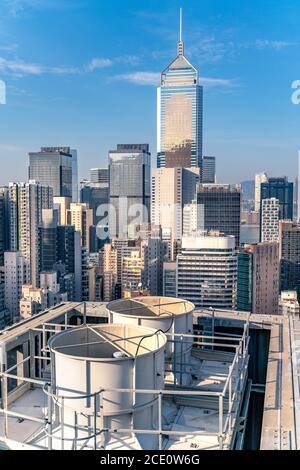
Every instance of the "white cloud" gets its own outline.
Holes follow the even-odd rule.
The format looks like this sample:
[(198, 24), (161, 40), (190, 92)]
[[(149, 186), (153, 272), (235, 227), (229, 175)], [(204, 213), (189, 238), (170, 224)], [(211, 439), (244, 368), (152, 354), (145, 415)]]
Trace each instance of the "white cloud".
[(79, 69), (72, 67), (47, 67), (39, 64), (29, 63), (20, 60), (14, 59), (15, 60), (10, 60), (0, 57), (0, 71), (19, 75), (23, 75), (27, 74), (34, 75), (39, 75), (47, 73), (50, 74), (71, 74), (78, 73)]
[[(123, 74), (113, 77), (114, 80), (125, 81), (131, 83), (135, 85), (144, 86), (159, 86), (160, 80), (160, 73), (154, 72), (132, 72), (134, 73)], [(200, 84), (206, 87), (232, 87), (237, 85), (236, 81), (234, 80), (218, 78), (201, 77)]]
[(113, 61), (111, 59), (105, 58), (95, 58), (91, 60), (87, 67), (88, 70), (91, 71), (98, 69), (109, 67), (113, 65)]
[(288, 47), (296, 46), (298, 44), (294, 42), (292, 42), (279, 40), (257, 39), (256, 41), (245, 43), (241, 45), (242, 47), (249, 48), (253, 47), (259, 49), (264, 49), (268, 48), (270, 49), (279, 50), (278, 51)]
[(152, 72), (132, 72), (132, 73), (117, 75), (113, 78), (114, 80), (125, 81), (132, 83), (136, 85), (147, 86), (158, 86), (160, 81), (160, 73)]
[(9, 44), (7, 45), (0, 45), (0, 49), (1, 51), (10, 52), (15, 51), (18, 47), (18, 45), (16, 44)]
[(200, 77), (200, 84), (204, 86), (205, 87), (235, 87), (238, 85), (236, 80), (230, 79), (215, 78), (205, 77)]

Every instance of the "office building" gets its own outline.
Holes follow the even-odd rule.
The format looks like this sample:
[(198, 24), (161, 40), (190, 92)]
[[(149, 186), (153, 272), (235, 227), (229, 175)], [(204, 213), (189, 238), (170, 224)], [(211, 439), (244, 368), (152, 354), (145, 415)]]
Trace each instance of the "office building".
[(74, 300), (81, 300), (82, 282), (81, 250), (81, 233), (76, 231), (74, 226), (57, 226), (57, 263), (58, 281), (61, 287), (61, 292), (67, 292), (69, 301)]
[(161, 74), (161, 84), (157, 91), (157, 168), (165, 167), (172, 168), (180, 167), (187, 168), (194, 167), (200, 169), (202, 164), (203, 148), (203, 87), (199, 85), (199, 77), (198, 72), (186, 58), (184, 52), (184, 44), (182, 38), (182, 27), (180, 27), (180, 34), (177, 51), (177, 56)]
[(183, 209), (183, 236), (188, 237), (193, 236), (197, 236), (204, 232), (204, 205), (199, 205), (195, 199), (191, 204), (186, 204)]
[(255, 211), (258, 212), (260, 211), (261, 205), (261, 184), (266, 182), (268, 181), (268, 177), (266, 173), (267, 172), (262, 172), (255, 175)]
[(122, 297), (124, 294), (124, 290), (130, 290), (134, 291), (143, 288), (144, 263), (144, 259), (140, 249), (138, 247), (131, 251), (130, 256), (124, 256), (122, 260)]
[(176, 297), (176, 277), (177, 263), (175, 262), (164, 262), (163, 265), (163, 296), (166, 297)]
[(92, 183), (96, 183), (109, 184), (109, 169), (107, 168), (94, 168), (90, 170), (90, 182)]
[(90, 226), (93, 225), (93, 211), (89, 208), (88, 204), (80, 203), (71, 203), (70, 207), (67, 211), (67, 221), (68, 225), (73, 225), (76, 231), (80, 232), (81, 236), (81, 242), (82, 246), (87, 248), (89, 251), (90, 247)]
[(241, 203), (241, 190), (240, 186), (230, 185), (221, 185), (217, 184), (213, 185), (200, 184), (197, 189), (197, 203), (204, 206), (204, 227), (205, 231), (217, 230), (228, 236), (233, 235), (235, 238), (237, 248), (240, 244)]
[(196, 188), (197, 176), (193, 169), (175, 168), (162, 168), (152, 170), (151, 203), (151, 219), (152, 227), (160, 227), (164, 235), (167, 231), (170, 243), (171, 259), (175, 259), (175, 255), (173, 245), (177, 240), (181, 240), (183, 228), (183, 209), (185, 205), (192, 203), (196, 195)]
[(151, 157), (148, 144), (119, 144), (116, 150), (110, 150), (109, 155), (110, 206), (109, 223), (110, 238), (120, 237), (121, 238), (135, 238), (136, 226), (150, 222), (150, 175)]
[(208, 234), (198, 237), (183, 238), (182, 243), (182, 249), (177, 258), (176, 287), (176, 297), (183, 298), (189, 300), (199, 308), (207, 308), (234, 309), (236, 304), (237, 259), (235, 245), (235, 240), (233, 236), (227, 236), (223, 235), (218, 232), (209, 232)]
[(279, 245), (280, 267), (280, 291), (296, 291), (298, 295), (298, 299), (300, 300), (300, 226), (292, 221), (279, 221)]
[(69, 147), (42, 147), (40, 152), (33, 152), (29, 153), (29, 179), (34, 180), (44, 186), (50, 186), (53, 190), (53, 195), (57, 197), (72, 197), (75, 190), (73, 186), (73, 177), (74, 167), (78, 166), (72, 160), (76, 158), (77, 163), (77, 153), (73, 155)]
[(57, 210), (58, 212), (58, 224), (61, 225), (67, 225), (67, 211), (68, 209), (69, 211), (72, 200), (70, 197), (54, 197), (53, 200), (53, 208)]
[(80, 202), (88, 204), (93, 213), (93, 222), (90, 235), (91, 241), (91, 251), (98, 251), (106, 241), (109, 235), (108, 229), (109, 197), (109, 186), (107, 182), (84, 182), (80, 190)]
[(9, 230), (9, 251), (18, 251), (19, 245), (19, 185), (16, 183), (9, 183), (8, 196), (8, 208)]
[(279, 247), (277, 242), (267, 242), (250, 245), (244, 245), (243, 249), (238, 256), (238, 275), (237, 298), (237, 306), (238, 310), (251, 312), (255, 314), (272, 315), (276, 315), (278, 311), (279, 279)]
[(22, 296), (19, 305), (20, 311), (20, 315), (22, 319), (27, 319), (38, 313), (47, 310), (47, 296), (43, 288), (34, 288), (30, 285), (22, 285)]
[(72, 156), (72, 202), (74, 203), (79, 202), (79, 196), (78, 177), (78, 163), (77, 150), (73, 149), (69, 149)]
[(201, 182), (205, 184), (215, 184), (216, 182), (216, 158), (211, 156), (203, 156), (202, 162), (201, 175)]
[(144, 270), (143, 287), (147, 288), (150, 295), (155, 296), (163, 294), (163, 268), (164, 262), (167, 257), (167, 252), (168, 248), (166, 243), (162, 241), (161, 237), (157, 236), (153, 233), (147, 240), (142, 242), (142, 248), (144, 255)]
[(117, 249), (112, 246), (112, 244), (105, 244), (101, 251), (101, 263), (103, 267), (103, 298), (104, 302), (109, 302), (115, 298), (115, 291), (117, 283), (118, 277), (118, 256)]
[(20, 255), (30, 262), (30, 283), (35, 287), (39, 287), (39, 258), (40, 254), (39, 235), (39, 228), (42, 223), (42, 209), (52, 209), (53, 205), (53, 192), (52, 188), (40, 185), (34, 181), (29, 181), (29, 183), (10, 183), (9, 188), (8, 202), (9, 208), (9, 217), (10, 239), (9, 247), (11, 251), (19, 251)]
[(253, 304), (253, 258), (252, 254), (245, 250), (241, 250), (238, 254), (237, 288), (237, 310), (240, 311), (252, 312)]
[(88, 204), (90, 209), (92, 209), (93, 213), (93, 225), (97, 226), (105, 216), (108, 209), (109, 199), (109, 187), (108, 183), (98, 182), (99, 183), (85, 182), (82, 186), (80, 190), (80, 202)]
[(261, 184), (261, 208), (263, 199), (269, 199), (273, 198), (278, 199), (280, 207), (279, 214), (279, 220), (293, 220), (293, 183), (289, 182), (288, 181), (287, 177), (281, 177), (279, 178), (268, 178), (268, 181)]
[(296, 291), (282, 291), (280, 296), (279, 299), (278, 310), (278, 314), (281, 315), (289, 317), (294, 317), (299, 318), (300, 309), (298, 300), (297, 293)]
[(39, 238), (40, 254), (39, 258), (40, 268), (40, 272), (45, 272), (52, 271), (55, 269), (57, 261), (57, 238), (58, 216), (58, 211), (51, 209), (42, 209), (42, 222), (39, 228)]
[(4, 262), (5, 241), (5, 226), (8, 221), (6, 220), (5, 215), (5, 201), (4, 196), (0, 191), (0, 266), (3, 266)]
[(300, 150), (298, 153), (298, 166), (297, 183), (297, 220), (299, 224), (300, 222)]
[(22, 297), (22, 286), (25, 284), (30, 284), (30, 262), (23, 256), (22, 256), (17, 252), (5, 252), (4, 257), (4, 268), (5, 290), (5, 306), (10, 313), (15, 322), (19, 316), (19, 302)]
[(275, 198), (271, 198), (269, 199), (263, 199), (261, 205), (261, 214), (260, 218), (261, 222), (261, 241), (263, 242), (278, 241), (279, 233), (280, 204), (279, 200)]

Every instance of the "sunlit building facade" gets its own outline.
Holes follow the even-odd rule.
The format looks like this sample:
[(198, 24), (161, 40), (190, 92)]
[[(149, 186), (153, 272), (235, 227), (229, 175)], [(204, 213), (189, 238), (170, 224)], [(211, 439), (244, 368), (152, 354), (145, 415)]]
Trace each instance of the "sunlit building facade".
[(203, 148), (203, 87), (199, 85), (199, 79), (198, 72), (185, 57), (181, 29), (180, 27), (180, 39), (178, 45), (177, 58), (162, 72), (161, 79), (161, 85), (158, 89), (157, 96), (157, 168), (168, 167), (170, 168), (179, 167), (189, 168), (192, 167), (201, 168)]

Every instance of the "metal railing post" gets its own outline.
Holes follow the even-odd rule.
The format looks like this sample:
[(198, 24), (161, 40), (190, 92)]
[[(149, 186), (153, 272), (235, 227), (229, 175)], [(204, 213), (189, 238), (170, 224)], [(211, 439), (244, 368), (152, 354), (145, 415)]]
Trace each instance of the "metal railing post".
[(77, 450), (77, 446), (78, 430), (78, 426), (77, 428), (78, 424), (77, 413), (78, 412), (74, 411), (74, 449)]
[(222, 392), (219, 396), (219, 435), (222, 439), (223, 433), (223, 396)]
[(231, 431), (232, 421), (232, 366), (230, 366), (229, 371), (230, 376), (229, 383), (229, 393), (228, 391), (229, 397), (229, 406), (228, 410), (229, 416), (229, 428)]
[(7, 415), (8, 407), (8, 394), (7, 381), (7, 377), (3, 375), (2, 376), (2, 407), (4, 411), (4, 434), (5, 438), (8, 438), (8, 413)]
[(61, 400), (61, 449), (64, 450), (64, 397), (62, 397)]
[(182, 371), (183, 365), (183, 337), (181, 337), (180, 354), (180, 384), (182, 387), (182, 379), (183, 375)]
[(51, 389), (50, 387), (50, 392), (48, 395), (48, 450), (52, 450), (52, 419), (53, 411), (52, 406), (53, 402), (52, 401)]
[(162, 426), (162, 394), (163, 393), (159, 392), (158, 399), (158, 417), (159, 435), (159, 449), (161, 452), (163, 445)]
[(97, 450), (97, 396), (95, 392), (94, 397), (94, 450)]
[[(99, 395), (99, 402), (100, 416), (100, 420), (99, 418), (101, 432), (103, 437), (102, 436), (103, 445), (104, 443), (105, 436), (104, 433), (104, 403), (103, 390), (100, 390)], [(104, 445), (103, 446), (104, 448)]]

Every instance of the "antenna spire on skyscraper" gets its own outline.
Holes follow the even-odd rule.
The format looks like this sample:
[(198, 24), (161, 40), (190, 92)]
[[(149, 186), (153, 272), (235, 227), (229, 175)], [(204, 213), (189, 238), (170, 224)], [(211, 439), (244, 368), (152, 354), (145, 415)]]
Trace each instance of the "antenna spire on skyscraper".
[(179, 39), (181, 43), (182, 41), (182, 8), (180, 8), (180, 39)]
[(180, 56), (184, 55), (184, 44), (182, 38), (182, 8), (180, 8), (180, 29), (179, 34), (178, 51), (178, 56)]

